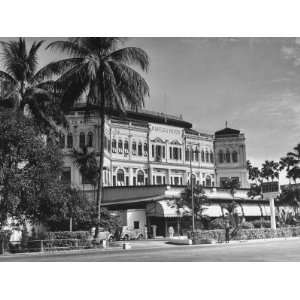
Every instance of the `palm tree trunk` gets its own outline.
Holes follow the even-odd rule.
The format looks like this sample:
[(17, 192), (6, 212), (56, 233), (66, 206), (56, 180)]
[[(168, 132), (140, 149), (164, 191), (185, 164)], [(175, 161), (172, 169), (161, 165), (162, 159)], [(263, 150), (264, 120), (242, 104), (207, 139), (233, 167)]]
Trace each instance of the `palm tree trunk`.
[[(100, 155), (99, 162), (99, 173), (97, 185), (98, 185), (97, 190), (97, 224), (95, 232), (95, 239), (96, 237), (97, 239), (100, 228), (101, 214), (101, 206), (103, 190), (103, 180), (102, 180), (104, 156), (104, 147), (105, 117), (105, 101), (103, 89), (102, 87), (101, 92), (101, 96), (100, 117), (101, 121), (100, 126), (100, 139), (98, 139), (99, 155)], [(99, 142), (100, 140), (100, 144), (99, 146)]]

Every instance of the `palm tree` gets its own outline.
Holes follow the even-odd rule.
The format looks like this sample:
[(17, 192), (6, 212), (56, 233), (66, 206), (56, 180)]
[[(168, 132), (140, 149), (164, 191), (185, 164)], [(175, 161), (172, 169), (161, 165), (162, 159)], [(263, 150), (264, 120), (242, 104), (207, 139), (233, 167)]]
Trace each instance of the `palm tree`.
[(294, 166), (292, 169), (291, 168), (287, 174), (288, 179), (289, 178), (292, 178), (295, 183), (297, 183), (297, 179), (299, 179), (300, 177), (300, 167), (298, 166)]
[(87, 181), (91, 182), (94, 187), (95, 188), (98, 176), (98, 169), (95, 151), (89, 152), (87, 147), (82, 148), (84, 149), (79, 150), (73, 149), (73, 155), (75, 159), (74, 162), (77, 167), (78, 167), (83, 179), (82, 181), (83, 191), (83, 195), (84, 193), (84, 184), (85, 184), (84, 180), (89, 180)]
[(2, 58), (3, 70), (0, 70), (0, 78), (2, 89), (2, 96), (0, 100), (0, 106), (12, 109), (18, 113), (23, 113), (33, 116), (35, 121), (42, 128), (56, 128), (56, 122), (62, 122), (63, 117), (58, 108), (58, 104), (59, 100), (57, 91), (55, 88), (55, 84), (53, 80), (44, 81), (44, 76), (37, 70), (38, 64), (38, 51), (43, 43), (43, 41), (34, 41), (28, 51), (25, 39), (19, 37), (18, 41), (0, 42), (2, 50)]
[(262, 166), (261, 173), (261, 177), (264, 178), (265, 178), (268, 182), (270, 178), (273, 181), (276, 177), (278, 180), (279, 176), (279, 164), (278, 162), (270, 161), (266, 160), (263, 164)]
[[(208, 203), (208, 199), (205, 193), (203, 186), (199, 185), (195, 185), (192, 190), (191, 186), (187, 186), (180, 196), (183, 196), (176, 201), (176, 205), (178, 209), (183, 209), (187, 206), (192, 212), (192, 193), (193, 191), (194, 209), (194, 214), (197, 225), (197, 221), (198, 219), (201, 223), (203, 218), (203, 213), (207, 208)], [(197, 232), (197, 227), (196, 230)]]
[(291, 156), (296, 159), (294, 160), (296, 161), (295, 164), (296, 164), (300, 162), (300, 143), (298, 143), (297, 146), (296, 146), (293, 148), (295, 152), (288, 152), (287, 155), (289, 156)]
[(287, 156), (281, 158), (279, 162), (280, 166), (279, 169), (280, 171), (285, 170), (286, 170), (287, 174), (287, 178), (289, 178), (289, 182), (291, 177), (292, 176), (289, 176), (291, 168), (295, 166), (297, 164), (297, 160), (292, 156), (291, 155), (287, 155)]
[(224, 189), (228, 189), (234, 200), (234, 194), (235, 194), (237, 189), (240, 187), (240, 183), (236, 180), (229, 178), (227, 178), (223, 183), (223, 187)]
[(98, 184), (97, 193), (97, 223), (95, 237), (97, 237), (99, 231), (100, 223), (103, 179), (104, 135), (105, 116), (109, 114), (112, 110), (125, 113), (127, 107), (135, 109), (144, 105), (144, 97), (149, 95), (149, 88), (144, 78), (133, 68), (129, 65), (134, 65), (141, 68), (143, 71), (147, 71), (149, 66), (149, 61), (147, 53), (142, 49), (135, 47), (118, 48), (123, 39), (111, 37), (84, 37), (82, 38), (71, 38), (67, 40), (54, 42), (48, 45), (48, 48), (58, 50), (69, 55), (71, 57), (56, 62), (50, 63), (43, 71), (44, 76), (51, 74), (55, 74), (59, 76), (57, 84), (66, 88), (62, 98), (62, 107), (63, 111), (68, 111), (73, 108), (75, 102), (79, 99), (86, 95), (86, 109), (87, 113), (94, 112), (98, 113), (101, 122), (100, 126), (99, 153), (100, 151)]

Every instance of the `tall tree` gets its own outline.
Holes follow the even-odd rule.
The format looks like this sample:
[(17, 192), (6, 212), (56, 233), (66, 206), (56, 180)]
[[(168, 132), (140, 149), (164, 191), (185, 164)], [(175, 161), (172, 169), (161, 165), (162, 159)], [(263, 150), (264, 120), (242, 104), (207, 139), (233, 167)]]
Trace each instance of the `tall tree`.
[(144, 105), (144, 97), (149, 94), (149, 88), (145, 80), (131, 65), (139, 67), (144, 71), (148, 71), (149, 61), (147, 53), (142, 49), (135, 47), (118, 48), (123, 39), (111, 37), (86, 37), (82, 38), (71, 38), (65, 41), (57, 41), (50, 44), (48, 48), (62, 51), (71, 57), (50, 64), (44, 68), (43, 73), (45, 77), (52, 73), (60, 76), (56, 83), (60, 86), (64, 86), (66, 89), (62, 97), (62, 107), (63, 111), (68, 111), (73, 108), (75, 102), (79, 99), (86, 95), (87, 112), (96, 111), (100, 119), (100, 137), (98, 146), (100, 151), (99, 166), (99, 173), (97, 193), (97, 205), (98, 219), (95, 236), (96, 238), (99, 231), (101, 214), (100, 210), (102, 198), (103, 174), (104, 135), (105, 117), (112, 109), (121, 112), (126, 112), (126, 107), (137, 108)]
[(0, 77), (2, 89), (2, 96), (0, 100), (0, 106), (7, 108), (13, 108), (18, 114), (23, 113), (31, 115), (34, 119), (41, 129), (47, 129), (56, 128), (56, 124), (64, 122), (64, 118), (59, 108), (59, 96), (58, 89), (53, 80), (44, 81), (44, 76), (38, 69), (38, 52), (44, 41), (33, 42), (30, 48), (28, 49), (25, 39), (19, 38), (20, 39), (7, 42), (0, 42), (2, 50), (2, 57), (1, 61), (4, 69), (0, 71)]
[(27, 220), (34, 222), (41, 222), (49, 219), (49, 212), (48, 208), (52, 206), (53, 201), (60, 201), (61, 197), (61, 192), (59, 178), (63, 163), (61, 153), (57, 145), (51, 142), (45, 143), (38, 130), (35, 126), (32, 119), (24, 117), (21, 113), (17, 118), (14, 111), (9, 111), (9, 113), (0, 113), (0, 187), (0, 226), (4, 225), (8, 217), (12, 217), (20, 222)]

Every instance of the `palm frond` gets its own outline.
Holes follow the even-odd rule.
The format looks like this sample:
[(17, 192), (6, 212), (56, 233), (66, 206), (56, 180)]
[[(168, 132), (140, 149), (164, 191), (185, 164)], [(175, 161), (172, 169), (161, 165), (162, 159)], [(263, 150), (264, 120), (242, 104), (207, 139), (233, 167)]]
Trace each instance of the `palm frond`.
[(9, 84), (13, 84), (13, 85), (17, 83), (15, 79), (8, 73), (0, 70), (0, 79), (1, 79), (9, 83)]
[(52, 62), (47, 65), (39, 70), (34, 76), (33, 80), (36, 82), (47, 79), (53, 76), (61, 75), (78, 64), (82, 63), (82, 58), (68, 58), (66, 59), (61, 60), (54, 62)]
[(29, 51), (27, 58), (27, 62), (30, 69), (31, 74), (34, 74), (38, 64), (38, 61), (37, 52), (41, 46), (44, 42), (43, 40), (39, 41), (35, 41), (32, 45)]
[(47, 49), (51, 49), (60, 51), (65, 53), (71, 56), (72, 57), (83, 57), (89, 54), (89, 51), (82, 45), (77, 42), (67, 41), (56, 41), (51, 43), (45, 48)]
[(133, 108), (140, 107), (144, 106), (144, 100), (145, 96), (149, 96), (149, 87), (146, 81), (138, 72), (126, 65), (121, 63), (116, 63), (112, 61), (108, 61), (113, 71), (115, 76), (118, 89), (120, 93), (124, 99), (127, 104)]
[(136, 47), (127, 47), (115, 51), (109, 55), (110, 58), (124, 64), (133, 64), (138, 66), (144, 71), (148, 71), (149, 65), (149, 58), (147, 54), (143, 49)]

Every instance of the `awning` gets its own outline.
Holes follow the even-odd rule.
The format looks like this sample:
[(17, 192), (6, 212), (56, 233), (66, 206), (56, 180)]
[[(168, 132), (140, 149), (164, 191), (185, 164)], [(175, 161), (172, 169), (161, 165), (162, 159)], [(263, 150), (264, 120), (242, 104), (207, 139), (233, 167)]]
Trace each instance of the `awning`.
[(262, 216), (261, 210), (259, 206), (260, 205), (254, 204), (253, 205), (247, 204), (242, 204), (243, 209), (244, 213), (244, 216)]
[(181, 217), (185, 215), (189, 215), (191, 210), (187, 207), (182, 208), (178, 208), (175, 201), (173, 200), (163, 200), (161, 201), (154, 202), (146, 204), (146, 212), (147, 216), (160, 217), (170, 218), (171, 217)]
[(221, 206), (216, 204), (212, 204), (212, 205), (203, 206), (206, 208), (204, 209), (202, 214), (209, 217), (221, 217), (222, 215), (222, 213)]
[(270, 216), (271, 212), (270, 214), (270, 207), (269, 205), (261, 204), (260, 206), (262, 211), (262, 215), (265, 216)]

